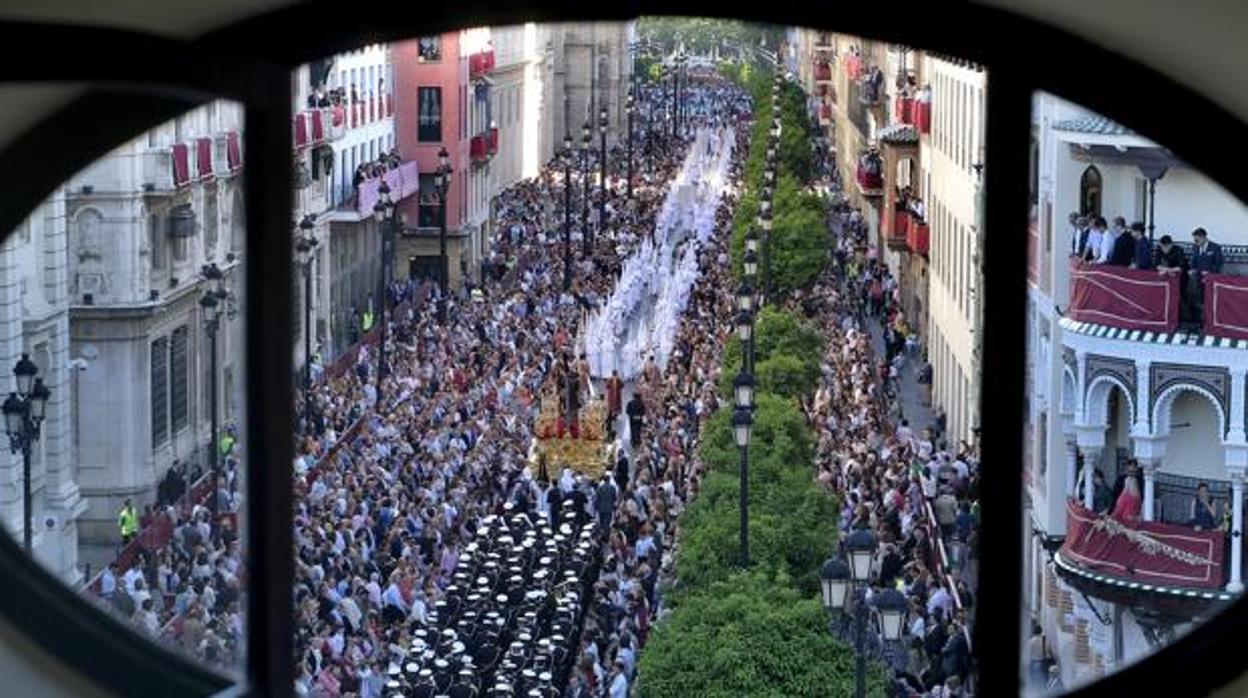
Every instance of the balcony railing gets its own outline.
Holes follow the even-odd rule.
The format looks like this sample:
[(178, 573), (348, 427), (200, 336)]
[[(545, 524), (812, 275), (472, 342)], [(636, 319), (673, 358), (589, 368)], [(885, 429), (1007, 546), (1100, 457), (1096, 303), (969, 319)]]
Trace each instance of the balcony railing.
[(911, 96), (899, 95), (894, 98), (894, 119), (896, 123), (914, 125), (916, 124), (915, 111), (916, 100)]
[(470, 145), (470, 158), (475, 162), (483, 162), (488, 159), (487, 146), (487, 138), (485, 134), (479, 134), (471, 138)]
[(469, 67), (470, 77), (475, 78), (493, 71), (495, 64), (495, 54), (493, 49), (488, 49), (471, 55), (469, 58)]
[(907, 211), (908, 221), (906, 238), (907, 246), (912, 253), (928, 257), (930, 246), (930, 229), (928, 223)]
[(486, 143), (488, 156), (492, 156), (497, 154), (499, 146), (499, 133), (498, 128), (494, 127), (488, 130), (486, 134)]
[(832, 79), (832, 73), (830, 64), (823, 62), (817, 62), (814, 67), (814, 79), (818, 82), (830, 82)]
[(1111, 517), (1096, 514), (1077, 502), (1068, 501), (1065, 543), (1059, 552), (1067, 561), (1089, 571), (1128, 581), (1171, 588), (1219, 589), (1223, 585), (1225, 534), (1220, 530), (1200, 531), (1184, 526), (1154, 522), (1121, 522)]
[(419, 192), (419, 171), (418, 164), (414, 161), (401, 164), (397, 169), (390, 170), (382, 176), (364, 182), (358, 186), (354, 197), (355, 209), (361, 217), (366, 218), (373, 215), (373, 208), (377, 202), (379, 195), (380, 182), (384, 179), (390, 190), (390, 199), (396, 203)]
[(914, 104), (914, 123), (922, 134), (929, 134), (931, 130), (932, 111), (931, 96), (931, 90), (924, 89), (919, 91)]
[(1075, 260), (1071, 262), (1069, 307), (1067, 314), (1075, 320), (1125, 329), (1167, 333), (1175, 332), (1179, 324), (1180, 281), (1177, 275), (1162, 275), (1155, 271), (1142, 271), (1107, 265), (1097, 265)]
[(887, 246), (894, 251), (904, 250), (908, 247), (907, 237), (910, 220), (909, 212), (905, 209), (894, 206), (891, 210), (887, 208), (883, 211), (883, 217), (882, 226)]

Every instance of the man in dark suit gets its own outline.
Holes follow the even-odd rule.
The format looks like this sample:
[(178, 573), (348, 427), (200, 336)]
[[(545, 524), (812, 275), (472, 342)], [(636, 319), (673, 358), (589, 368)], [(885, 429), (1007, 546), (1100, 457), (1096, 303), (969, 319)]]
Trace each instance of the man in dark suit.
[(1186, 294), (1191, 310), (1191, 317), (1193, 321), (1199, 322), (1203, 316), (1203, 284), (1205, 273), (1221, 273), (1224, 262), (1224, 257), (1221, 247), (1217, 244), (1209, 241), (1207, 233), (1204, 228), (1197, 228), (1192, 232), (1193, 248), (1189, 271), (1190, 277)]
[[(1136, 240), (1134, 232), (1129, 233), (1125, 230), (1120, 230), (1115, 240), (1107, 263), (1112, 266), (1127, 267), (1131, 265), (1135, 255), (1135, 244)], [(1123, 219), (1118, 218), (1115, 223)]]
[(1139, 270), (1151, 270), (1155, 268), (1153, 256), (1153, 242), (1144, 236), (1145, 228), (1143, 222), (1132, 222), (1130, 236), (1133, 241), (1133, 254), (1131, 264), (1131, 268)]
[(1182, 321), (1190, 321), (1191, 317), (1187, 289), (1189, 284), (1188, 273), (1188, 262), (1182, 249), (1175, 245), (1170, 235), (1164, 235), (1159, 238), (1159, 246), (1155, 253), (1154, 261), (1159, 273), (1165, 276), (1178, 276), (1180, 283), (1180, 317)]

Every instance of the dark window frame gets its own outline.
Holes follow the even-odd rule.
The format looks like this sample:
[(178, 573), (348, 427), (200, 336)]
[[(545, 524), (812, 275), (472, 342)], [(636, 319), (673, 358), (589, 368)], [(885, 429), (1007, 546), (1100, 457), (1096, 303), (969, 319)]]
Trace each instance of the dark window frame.
[(153, 451), (163, 446), (171, 439), (169, 424), (170, 401), (169, 396), (169, 339), (165, 335), (152, 341), (149, 346), (149, 383), (151, 411), (151, 439)]
[[(92, 92), (55, 113), (0, 151), (0, 230), (11, 231), (59, 183), (118, 144), (214, 95), (238, 99), (246, 104), (248, 168), (246, 191), (249, 230), (282, 230), (289, 226), (289, 67), (350, 46), (472, 26), (533, 21), (628, 19), (627, 11), (608, 5), (547, 8), (458, 4), (398, 8), (381, 16), (361, 13), (330, 24), (320, 21), (323, 8), (317, 3), (291, 6), (218, 30), (192, 44), (123, 30), (50, 24), (0, 23), (1, 46), (72, 45), (94, 56), (90, 62), (8, 61), (11, 80), (174, 86), (177, 97)], [(1234, 160), (1204, 146), (1204, 134), (1215, 131), (1232, 140), (1248, 135), (1248, 126), (1205, 97), (1145, 67), (1057, 29), (981, 5), (915, 6), (908, 22), (898, 24), (868, 5), (838, 8), (837, 31), (963, 55), (991, 67), (986, 144), (991, 172), (985, 217), (988, 229), (1014, 230), (1026, 224), (1028, 130), (1032, 90), (1043, 89), (1127, 124), (1144, 136), (1160, 142), (1241, 199), (1248, 200), (1248, 175)], [(273, 696), (292, 693), (293, 663), (289, 649), (291, 592), (289, 353), (264, 350), (290, 338), (289, 240), (280, 235), (251, 235), (247, 241), (247, 256), (267, 263), (247, 265), (248, 455), (267, 467), (248, 469), (248, 551), (254, 566), (249, 582), (247, 694)], [(990, 234), (985, 241), (985, 284), (995, 290), (985, 298), (984, 374), (1005, 376), (982, 394), (985, 459), (1021, 466), (989, 469), (984, 474), (983, 554), (1015, 561), (994, 567), (994, 584), (981, 586), (976, 637), (981, 695), (1012, 695), (1018, 691), (1021, 666), (1021, 474), (1024, 325), (1026, 237)], [(0, 535), (0, 559), (10, 569), (0, 612), (42, 647), (109, 689), (130, 695), (209, 695), (229, 681), (145, 640), (102, 613), (82, 612), (91, 606), (24, 557), (10, 539)], [(1141, 691), (1183, 675), (1190, 693), (1205, 693), (1242, 674), (1237, 642), (1248, 623), (1248, 601), (1242, 599), (1166, 648), (1078, 693)], [(732, 8), (735, 18), (818, 27), (832, 23), (816, 9), (774, 5)], [(704, 14), (697, 3), (646, 0), (628, 6), (633, 14)], [(1122, 113), (1143, 92), (1159, 103), (1184, 103), (1181, 117), (1160, 109)], [(1034, 61), (1018, 44), (1046, 46), (1046, 61)], [(238, 45), (255, 50), (246, 60), (236, 53)], [(99, 113), (111, 114), (105, 129), (97, 122)]]
[(417, 88), (417, 140), (421, 143), (437, 143), (442, 141), (443, 133), (443, 117), (444, 105), (441, 86), (422, 85)]
[(190, 345), (191, 340), (189, 325), (181, 325), (168, 334), (168, 410), (170, 426), (170, 434), (175, 437), (190, 426)]

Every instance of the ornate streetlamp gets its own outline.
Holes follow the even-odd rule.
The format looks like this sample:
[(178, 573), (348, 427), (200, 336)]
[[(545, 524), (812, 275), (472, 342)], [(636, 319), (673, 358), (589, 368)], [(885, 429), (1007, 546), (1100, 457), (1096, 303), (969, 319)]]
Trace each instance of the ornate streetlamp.
[(40, 438), (41, 426), (46, 414), (46, 405), (51, 396), (51, 392), (37, 375), (39, 370), (27, 353), (23, 353), (13, 371), (17, 391), (11, 393), (2, 405), (11, 452), (23, 454), (23, 547), (28, 556), (33, 553), (33, 500), (31, 480), (31, 461), (33, 446)]

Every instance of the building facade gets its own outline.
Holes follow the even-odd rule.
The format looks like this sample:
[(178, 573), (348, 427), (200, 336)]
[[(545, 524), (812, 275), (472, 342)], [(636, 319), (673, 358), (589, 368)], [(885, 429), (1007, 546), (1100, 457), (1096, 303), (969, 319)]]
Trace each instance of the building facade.
[[(395, 148), (394, 115), (394, 70), (390, 45), (373, 44), (303, 66), (295, 70), (294, 110), (297, 166), (296, 183), (296, 222), (311, 215), (313, 238), (319, 241), (313, 251), (311, 300), (313, 329), (313, 350), (331, 361), (360, 337), (364, 314), (378, 312), (383, 252), (381, 234), (365, 201), (373, 199), (368, 195), (361, 196), (360, 188), (376, 190), (377, 182), (356, 184), (357, 169), (377, 161)], [(342, 103), (319, 109), (307, 100), (308, 94), (336, 92), (344, 96)], [(321, 111), (322, 129), (310, 128), (307, 140), (299, 141), (299, 119), (310, 122)], [(296, 333), (296, 366), (302, 365), (304, 345), (301, 333)], [(301, 284), (297, 298), (306, 295), (300, 270), (294, 277)], [(392, 187), (391, 198), (397, 201), (403, 197), (398, 187)], [(295, 323), (302, 328), (302, 315)]]
[[(71, 357), (67, 266), (66, 203), (65, 191), (62, 187), (35, 209), (24, 223), (0, 245), (0, 362), (4, 367), (3, 391), (16, 391), (12, 369), (25, 352), (39, 368), (39, 376), (51, 391), (39, 440), (34, 444), (31, 461), (32, 521), (32, 547), (34, 556), (69, 585), (77, 584), (83, 576), (78, 567), (78, 519), (88, 505), (79, 488), (75, 436), (79, 417), (75, 392), (86, 361)], [(17, 540), (24, 538), (23, 456), (9, 452), (3, 461), (0, 491), (0, 517)]]
[[(86, 560), (96, 564), (110, 558), (118, 539), (117, 514), (124, 500), (131, 497), (140, 511), (155, 500), (155, 487), (175, 460), (207, 466), (211, 410), (217, 409), (223, 425), (240, 417), (244, 386), (239, 298), (246, 298), (241, 270), (245, 225), (241, 180), (243, 111), (240, 105), (218, 101), (204, 105), (125, 144), (70, 179), (65, 188), (69, 353), (86, 361), (76, 380), (78, 482), (88, 505), (79, 522), (80, 539), (93, 551)], [(203, 267), (218, 264), (232, 293), (218, 338), (220, 392), (213, 406), (209, 387), (209, 347), (200, 299), (213, 284), (203, 279)], [(49, 358), (62, 366), (68, 361)]]
[(790, 67), (810, 96), (810, 106), (832, 145), (847, 199), (863, 216), (871, 246), (899, 284), (898, 297), (909, 326), (919, 333), (934, 371), (932, 402), (947, 414), (949, 442), (972, 441), (978, 423), (980, 302), (978, 278), (982, 227), (982, 156), (986, 76), (982, 66), (950, 57), (856, 37), (803, 28), (790, 34)]
[[(1226, 282), (1248, 272), (1248, 208), (1159, 146), (1117, 124), (1050, 95), (1036, 95), (1033, 112), (1032, 215), (1029, 236), (1028, 382), (1025, 474), (1030, 534), (1025, 567), (1029, 608), (1052, 642), (1067, 687), (1088, 681), (1160, 647), (1221, 608), (1243, 589), (1242, 519), (1244, 474), (1248, 464), (1245, 417), (1248, 341), (1230, 338), (1206, 319), (1201, 331), (1152, 331), (1130, 327), (1131, 309), (1148, 303), (1144, 294), (1135, 292), (1097, 310), (1070, 292), (1078, 274), (1097, 274), (1097, 286), (1116, 292), (1116, 283), (1165, 285), (1155, 273), (1136, 276), (1105, 265), (1081, 270), (1068, 260), (1079, 235), (1067, 219), (1071, 213), (1142, 222), (1156, 240), (1167, 233), (1182, 244), (1196, 226), (1207, 228), (1210, 238), (1224, 246)], [(1097, 489), (1087, 470), (1100, 470), (1109, 486), (1126, 474), (1130, 458), (1140, 465), (1142, 531), (1161, 540), (1190, 540), (1221, 549), (1221, 576), (1189, 577), (1174, 569), (1168, 578), (1145, 575), (1150, 559), (1144, 555), (1129, 568), (1110, 554), (1098, 559), (1079, 547), (1083, 523), (1096, 509)], [(1193, 529), (1194, 500), (1201, 482), (1211, 490), (1216, 531)], [(1103, 313), (1096, 321), (1087, 321), (1084, 311)], [(1240, 298), (1228, 297), (1226, 303), (1242, 305)]]

